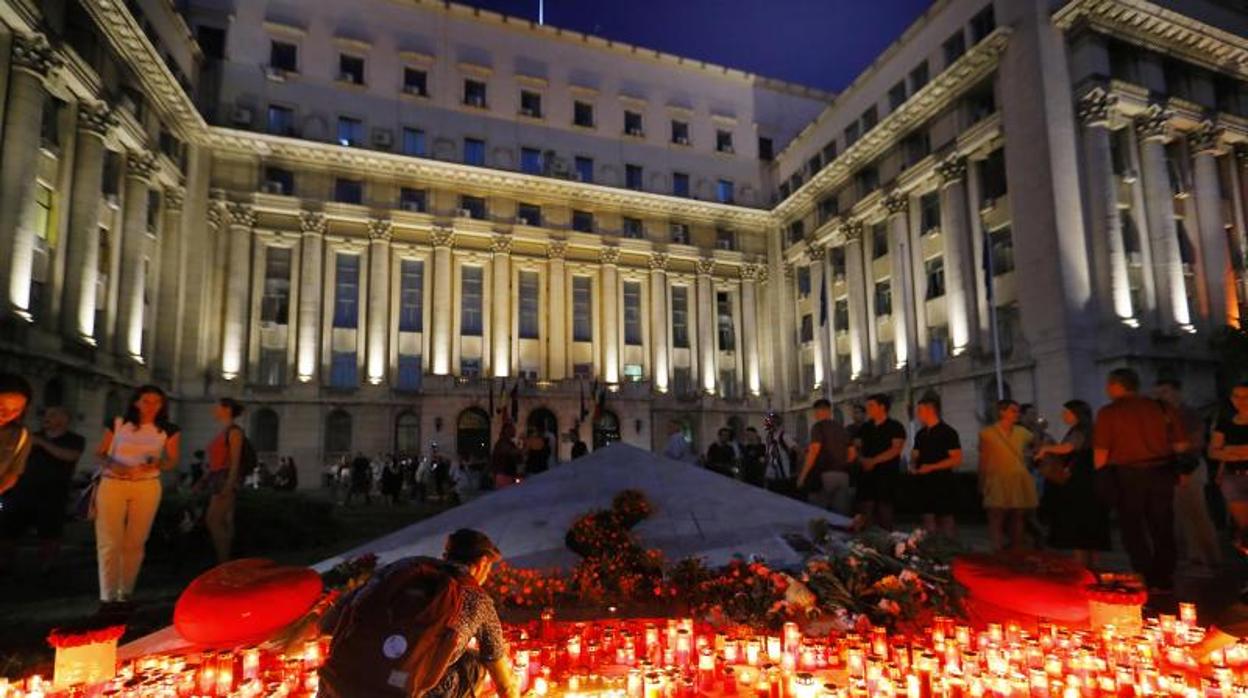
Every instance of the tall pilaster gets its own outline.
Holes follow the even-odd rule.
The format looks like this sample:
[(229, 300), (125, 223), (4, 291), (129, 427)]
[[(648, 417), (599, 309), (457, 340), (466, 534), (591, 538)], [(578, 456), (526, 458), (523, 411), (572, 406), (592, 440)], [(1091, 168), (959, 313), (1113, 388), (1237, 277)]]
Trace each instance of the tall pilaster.
[(124, 357), (141, 361), (143, 357), (144, 299), (147, 281), (145, 258), (149, 232), (147, 227), (149, 200), (149, 183), (155, 168), (155, 156), (148, 152), (131, 152), (127, 158), (120, 276), (118, 316), (117, 353)]
[(914, 296), (910, 260), (909, 200), (905, 192), (885, 197), (884, 205), (888, 215), (890, 243), (891, 285), (893, 297), (892, 310), (895, 361), (897, 366), (916, 363), (911, 356), (914, 352), (914, 340), (917, 336), (914, 308), (916, 301)]
[(300, 225), (302, 236), (301, 245), (299, 281), (300, 285), (298, 319), (297, 378), (302, 383), (312, 382), (317, 374), (322, 319), (321, 314), (323, 271), (323, 240), (327, 225), (326, 218), (322, 213), (311, 211), (302, 211), (300, 215)]
[(90, 105), (84, 104), (79, 107), (78, 125), (67, 246), (65, 302), (62, 313), (64, 332), (72, 339), (89, 344), (94, 344), (99, 256), (99, 209), (105, 152), (104, 139), (117, 121), (107, 104)]
[(546, 341), (548, 362), (547, 378), (553, 381), (566, 379), (567, 371), (567, 350), (566, 291), (566, 259), (567, 242), (562, 240), (552, 240), (547, 246), (547, 295), (548, 313), (547, 317), (548, 329)]
[(1154, 104), (1135, 124), (1140, 141), (1140, 156), (1143, 173), (1148, 220), (1148, 227), (1159, 313), (1160, 328), (1167, 332), (1191, 329), (1191, 322), (1174, 213), (1174, 201), (1169, 181), (1169, 175), (1164, 144), (1169, 135), (1169, 112)]
[(670, 350), (668, 336), (669, 327), (667, 270), (669, 258), (666, 253), (657, 252), (652, 254), (649, 260), (650, 274), (650, 294), (651, 310), (650, 315), (651, 371), (654, 388), (658, 393), (667, 393), (670, 386)]
[(1207, 323), (1212, 330), (1227, 325), (1227, 289), (1233, 289), (1232, 277), (1227, 274), (1230, 269), (1228, 241), (1223, 219), (1221, 190), (1217, 159), (1222, 151), (1222, 131), (1207, 121), (1199, 130), (1189, 135), (1189, 144), (1193, 157), (1194, 194), (1199, 224), (1204, 283), (1201, 295), (1206, 297)]
[(699, 362), (702, 389), (705, 394), (715, 394), (717, 385), (717, 344), (714, 327), (714, 320), (716, 313), (712, 281), (716, 264), (713, 258), (699, 258), (696, 263), (697, 280), (696, 287)]
[(392, 236), (392, 222), (388, 219), (373, 219), (368, 222), (369, 248), (369, 280), (368, 291), (369, 303), (366, 316), (367, 330), (367, 379), (370, 384), (379, 385), (385, 381), (388, 358), (388, 343), (390, 320), (389, 303), (391, 294), (390, 283), (390, 247)]
[(154, 366), (162, 376), (177, 384), (183, 318), (184, 278), (186, 263), (185, 237), (181, 225), (183, 210), (185, 203), (185, 190), (181, 187), (170, 187), (165, 189), (162, 197), (165, 222), (161, 229), (159, 267), (159, 289), (157, 297), (155, 322), (156, 344), (152, 353)]
[(941, 226), (945, 252), (946, 298), (947, 314), (951, 345), (951, 353), (956, 356), (966, 351), (971, 343), (971, 305), (974, 301), (973, 287), (974, 271), (970, 248), (971, 232), (968, 219), (968, 205), (966, 193), (966, 161), (959, 158), (952, 158), (937, 165), (937, 172), (942, 182), (941, 197)]
[(491, 313), (492, 375), (496, 377), (506, 377), (510, 375), (511, 356), (511, 270), (510, 257), (512, 246), (512, 239), (510, 235), (496, 234), (491, 242), (492, 260), (492, 302)]
[(750, 396), (761, 396), (761, 386), (759, 344), (760, 327), (758, 321), (758, 283), (766, 274), (766, 267), (756, 264), (745, 264), (740, 267), (742, 320), (744, 355), (745, 384)]
[(620, 353), (619, 330), (620, 323), (619, 304), (618, 264), (620, 253), (619, 247), (608, 246), (602, 248), (600, 254), (601, 290), (601, 327), (603, 379), (608, 384), (618, 383), (620, 374)]
[(1102, 314), (1106, 319), (1134, 323), (1135, 312), (1132, 305), (1125, 247), (1117, 198), (1117, 181), (1114, 171), (1112, 157), (1110, 121), (1117, 98), (1098, 87), (1085, 94), (1078, 103), (1078, 116), (1082, 124), (1082, 133), (1087, 171), (1087, 195), (1089, 207), (1089, 219), (1096, 271), (1093, 275), (1097, 288)]
[(846, 243), (846, 272), (847, 294), (850, 308), (849, 328), (851, 351), (851, 379), (860, 377), (870, 370), (868, 341), (869, 337), (867, 324), (866, 293), (863, 245), (863, 224), (857, 221), (849, 221), (842, 225), (841, 231)]
[(809, 262), (809, 271), (814, 311), (812, 319), (815, 380), (815, 387), (820, 388), (826, 393), (833, 382), (831, 356), (834, 352), (831, 346), (831, 339), (823, 322), (824, 302), (829, 300), (826, 267), (826, 247), (808, 242), (806, 251)]
[(242, 203), (229, 203), (227, 209), (228, 241), (228, 264), (229, 274), (226, 285), (226, 296), (224, 300), (224, 320), (222, 338), (222, 377), (226, 380), (233, 380), (243, 375), (248, 333), (252, 256), (251, 251), (252, 235), (257, 216), (249, 205)]
[(434, 227), (431, 236), (433, 248), (433, 290), (432, 323), (433, 327), (432, 350), (432, 372), (436, 375), (448, 375), (450, 371), (452, 340), (451, 334), (452, 322), (453, 278), (452, 249), (454, 242), (454, 229), (447, 227)]
[(0, 248), (4, 253), (0, 260), (0, 311), (28, 321), (32, 319), (31, 284), (36, 232), (32, 227), (41, 121), (45, 100), (44, 79), (61, 63), (44, 36), (15, 34), (12, 39), (11, 70), (10, 74), (0, 161)]

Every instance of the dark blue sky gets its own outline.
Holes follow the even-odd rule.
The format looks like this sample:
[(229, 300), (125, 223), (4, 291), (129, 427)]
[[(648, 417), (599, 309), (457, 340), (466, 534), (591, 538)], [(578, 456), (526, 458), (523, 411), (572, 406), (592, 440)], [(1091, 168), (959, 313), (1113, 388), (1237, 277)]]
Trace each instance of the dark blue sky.
[[(838, 91), (844, 88), (891, 43), (931, 4), (931, 0), (545, 0), (545, 23), (803, 84)], [(538, 0), (457, 0), (463, 3), (516, 16), (537, 19)]]

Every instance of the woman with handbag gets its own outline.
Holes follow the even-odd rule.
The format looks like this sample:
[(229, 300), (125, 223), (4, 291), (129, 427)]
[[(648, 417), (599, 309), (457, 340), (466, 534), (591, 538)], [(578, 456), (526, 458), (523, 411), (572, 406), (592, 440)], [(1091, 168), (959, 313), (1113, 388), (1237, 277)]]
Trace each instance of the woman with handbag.
[(1092, 446), (1093, 413), (1089, 404), (1081, 400), (1064, 402), (1062, 419), (1070, 427), (1060, 443), (1041, 446), (1035, 456), (1046, 482), (1043, 506), (1050, 515), (1049, 545), (1058, 549), (1072, 550), (1076, 560), (1090, 569), (1095, 566), (1097, 552), (1111, 550), (1108, 508), (1102, 505), (1096, 491)]
[(169, 421), (167, 396), (159, 387), (145, 384), (134, 391), (124, 415), (115, 419), (111, 428), (106, 429), (98, 451), (101, 475), (95, 495), (95, 522), (101, 601), (106, 609), (129, 604), (144, 557), (146, 543), (161, 499), (161, 473), (177, 468), (180, 440), (178, 427)]
[(988, 515), (989, 535), (993, 552), (1006, 549), (1007, 525), (1010, 550), (1021, 548), (1027, 511), (1037, 508), (1038, 500), (1034, 481), (1027, 465), (1027, 452), (1034, 438), (1032, 432), (1018, 424), (1021, 411), (1016, 401), (1006, 399), (996, 402), (997, 421), (981, 430), (979, 437), (979, 477), (983, 503)]

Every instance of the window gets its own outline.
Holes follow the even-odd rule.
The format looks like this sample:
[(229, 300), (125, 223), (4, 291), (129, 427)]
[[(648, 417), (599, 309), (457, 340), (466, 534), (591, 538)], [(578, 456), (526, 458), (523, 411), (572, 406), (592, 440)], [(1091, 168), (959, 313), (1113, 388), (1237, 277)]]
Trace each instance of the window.
[(732, 297), (729, 292), (716, 292), (717, 327), (719, 347), (719, 351), (735, 351), (735, 334), (733, 318), (733, 308)]
[(330, 386), (339, 389), (355, 388), (358, 384), (358, 364), (355, 351), (332, 351), (331, 356), (330, 379)]
[(993, 275), (998, 276), (1014, 271), (1015, 267), (1012, 234), (1009, 225), (990, 232), (991, 249), (990, 250)]
[(416, 128), (404, 127), (402, 133), (402, 154), (412, 156), (422, 157), (426, 155), (426, 144), (424, 131)]
[(800, 170), (793, 173), (789, 180), (789, 187), (793, 192), (797, 192), (801, 187), (803, 183), (803, 178)]
[(595, 125), (593, 104), (584, 101), (576, 100), (574, 104), (573, 124), (580, 127), (591, 128)]
[(643, 367), (638, 364), (629, 364), (627, 363), (623, 365), (623, 375), (626, 380), (632, 382), (640, 382), (643, 378)]
[(1166, 93), (1170, 95), (1189, 99), (1192, 92), (1192, 78), (1193, 70), (1184, 62), (1167, 57), (1162, 59), (1162, 67)]
[(539, 339), (540, 277), (539, 273), (534, 271), (521, 271), (518, 275), (518, 331), (520, 339)]
[(524, 147), (521, 151), (520, 163), (522, 172), (527, 174), (536, 175), (540, 175), (544, 172), (542, 153), (540, 149)]
[(787, 236), (789, 244), (793, 244), (801, 241), (805, 236), (804, 222), (801, 218), (790, 223), (788, 227), (788, 236)]
[(418, 392), (421, 388), (423, 368), (422, 367), (422, 356), (400, 354), (398, 358), (396, 389), (407, 392)]
[(890, 90), (888, 94), (889, 104), (890, 111), (896, 111), (907, 99), (907, 93), (906, 82), (903, 80), (895, 84)]
[(878, 259), (887, 256), (889, 249), (888, 232), (887, 225), (883, 223), (878, 223), (873, 225), (871, 229), (872, 249), (872, 259)]
[(839, 215), (839, 201), (836, 195), (829, 195), (820, 200), (819, 205), (819, 219), (821, 224)]
[(737, 379), (737, 374), (735, 369), (722, 369), (719, 376), (720, 384), (720, 393), (721, 397), (731, 400), (738, 399), (739, 395), (739, 387)]
[(735, 231), (724, 228), (716, 228), (716, 248), (723, 250), (735, 250), (737, 246), (737, 240)]
[(858, 188), (858, 195), (863, 198), (879, 187), (878, 169), (873, 165), (862, 168), (855, 176), (855, 180)]
[(630, 189), (639, 191), (643, 189), (643, 170), (642, 166), (633, 164), (626, 164), (625, 179), (625, 186)]
[(364, 85), (364, 74), (365, 62), (363, 58), (346, 54), (340, 54), (339, 65), (339, 81), (360, 85)]
[(877, 106), (873, 105), (864, 111), (860, 118), (861, 128), (863, 134), (867, 133), (878, 124), (878, 111)]
[(834, 281), (839, 281), (844, 279), (846, 274), (846, 258), (844, 246), (838, 246), (830, 249), (830, 260), (831, 274)]
[(912, 167), (929, 155), (931, 151), (930, 138), (928, 130), (922, 129), (907, 135), (902, 141), (901, 146), (903, 153), (904, 167)]
[(938, 191), (933, 191), (921, 196), (919, 200), (920, 212), (920, 234), (924, 235), (939, 231), (941, 223), (940, 195)]
[(977, 123), (991, 115), (996, 111), (995, 96), (991, 80), (972, 90), (963, 100), (969, 124)]
[(765, 137), (758, 137), (758, 156), (760, 160), (769, 161), (774, 158), (774, 148), (772, 139)]
[(461, 215), (466, 213), (468, 218), (479, 220), (485, 220), (487, 217), (486, 203), (484, 198), (475, 196), (465, 195), (461, 195), (460, 200), (460, 205)]
[(735, 202), (734, 185), (730, 180), (721, 179), (717, 181), (716, 196), (719, 203), (731, 204)]
[(830, 164), (837, 158), (838, 152), (837, 143), (835, 139), (828, 142), (822, 149), (822, 159), (825, 165)]
[(400, 269), (399, 328), (399, 332), (423, 332), (423, 324), (424, 261), (419, 260), (405, 260), (401, 260)]
[(574, 166), (578, 181), (588, 183), (594, 182), (594, 160), (588, 157), (578, 156), (574, 160)]
[(674, 172), (672, 181), (673, 185), (673, 195), (681, 197), (690, 197), (690, 183), (688, 174), (679, 172)]
[(690, 227), (687, 223), (672, 222), (670, 228), (671, 242), (675, 244), (687, 245), (691, 244)]
[(342, 203), (355, 204), (363, 204), (363, 185), (362, 181), (342, 178), (335, 179), (334, 196), (334, 201)]
[(483, 271), (482, 267), (463, 266), (461, 270), (461, 336), (482, 336), (483, 320)]
[(486, 98), (486, 83), (477, 80), (465, 79), (464, 83), (463, 102), (465, 105), (484, 109), (487, 105)]
[(848, 125), (844, 130), (844, 136), (847, 148), (853, 145), (858, 139), (860, 134), (859, 127), (859, 122), (855, 121)]
[(847, 298), (841, 298), (835, 301), (833, 311), (834, 309), (833, 321), (835, 329), (838, 334), (847, 333), (849, 328), (849, 307)]
[(593, 377), (593, 363), (573, 363), (573, 378), (578, 379), (587, 380)]
[(531, 204), (519, 203), (517, 209), (517, 219), (520, 224), (536, 227), (542, 226), (542, 211), (540, 206)]
[(808, 173), (812, 178), (821, 169), (823, 164), (821, 156), (817, 151), (807, 162), (807, 169)]
[(671, 322), (672, 344), (674, 348), (689, 348), (688, 288), (683, 286), (671, 286)]
[(573, 341), (582, 342), (592, 342), (592, 278), (585, 276), (573, 276)]
[(276, 135), (295, 135), (294, 114), (293, 109), (278, 105), (269, 105), (267, 112), (267, 127), (268, 133)]
[(623, 237), (631, 239), (642, 239), (644, 236), (644, 228), (641, 219), (630, 217), (624, 217), (622, 220), (622, 231)]
[(671, 120), (671, 142), (680, 145), (689, 145), (690, 143), (688, 122), (683, 121)]
[(266, 247), (264, 284), (260, 316), (261, 322), (282, 325), (288, 324), (291, 281), (291, 248)]
[(802, 315), (799, 331), (799, 343), (806, 344), (812, 342), (814, 337), (813, 322), (813, 316), (809, 313)]
[(626, 281), (623, 285), (624, 340), (626, 345), (633, 346), (642, 346), (642, 340), (641, 284), (637, 282)]
[(993, 7), (991, 2), (971, 19), (970, 25), (972, 38), (972, 42), (976, 44), (985, 39), (996, 27)]
[(427, 79), (427, 75), (426, 71), (408, 67), (404, 69), (403, 86), (403, 91), (408, 94), (426, 97), (428, 96)]
[(944, 362), (949, 355), (949, 345), (950, 341), (948, 327), (944, 325), (928, 327), (928, 351), (930, 364), (940, 364)]
[(264, 169), (264, 191), (268, 193), (289, 196), (294, 194), (294, 177), (291, 171), (281, 168), (269, 166)]
[(732, 131), (720, 129), (716, 131), (716, 151), (723, 153), (734, 153), (733, 138)]
[(790, 188), (788, 182), (781, 182), (778, 187), (778, 196), (780, 200), (786, 199), (790, 194)]
[(283, 385), (286, 371), (286, 357), (288, 352), (283, 348), (261, 346), (259, 353), (258, 368), (256, 378), (260, 385), (275, 387)]
[(349, 117), (340, 116), (338, 120), (337, 131), (339, 144), (343, 146), (358, 147), (364, 142), (364, 129), (362, 120)]
[(812, 278), (810, 268), (808, 265), (797, 267), (795, 280), (799, 298), (806, 298), (810, 296), (812, 291)]
[(624, 115), (624, 131), (626, 135), (637, 137), (641, 137), (644, 135), (642, 114), (640, 112), (625, 110)]
[(945, 275), (943, 257), (936, 257), (925, 261), (926, 289), (925, 300), (932, 300), (944, 296), (946, 291), (945, 284)]
[(910, 93), (914, 94), (928, 84), (930, 78), (928, 61), (924, 60), (913, 69), (909, 74), (910, 88)]
[(875, 315), (879, 317), (891, 315), (892, 310), (891, 295), (891, 284), (889, 280), (884, 280), (875, 282), (874, 291), (874, 305)]
[(592, 213), (586, 211), (574, 210), (572, 213), (572, 230), (579, 232), (591, 233), (594, 232), (594, 217)]
[(470, 379), (481, 377), (481, 359), (477, 358), (461, 357), (459, 376)]
[(964, 32), (960, 29), (944, 42), (942, 46), (944, 59), (944, 64), (946, 68), (952, 64), (965, 53), (966, 47)]
[(1004, 149), (998, 149), (988, 156), (980, 165), (979, 170), (981, 199), (981, 204), (1005, 196), (1008, 191), (1004, 155)]
[(356, 255), (338, 253), (335, 258), (335, 282), (333, 328), (354, 329), (358, 327), (358, 306), (360, 257)]
[(464, 163), (470, 165), (481, 166), (485, 166), (485, 143), (483, 140), (471, 138), (464, 138)]
[(520, 96), (520, 111), (521, 115), (533, 118), (542, 118), (542, 95), (538, 92), (526, 90), (522, 90)]
[(423, 213), (427, 211), (427, 194), (426, 190), (406, 187), (400, 187), (399, 205), (400, 209), (405, 211)]
[(270, 45), (270, 53), (269, 66), (274, 69), (289, 73), (297, 72), (297, 47), (295, 44), (281, 41), (273, 40)]

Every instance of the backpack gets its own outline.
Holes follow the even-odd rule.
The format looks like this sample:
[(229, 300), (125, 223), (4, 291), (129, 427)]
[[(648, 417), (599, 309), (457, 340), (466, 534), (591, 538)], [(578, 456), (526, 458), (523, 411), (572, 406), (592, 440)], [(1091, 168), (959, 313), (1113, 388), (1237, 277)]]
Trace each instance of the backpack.
[(355, 697), (390, 696), (421, 697), (436, 686), (457, 657), (458, 635), (452, 624), (462, 609), (466, 588), (476, 586), (475, 580), (440, 560), (416, 557), (398, 561), (378, 572), (372, 580), (343, 602), (344, 607), (333, 626), (329, 655), (320, 674), (335, 693)]

